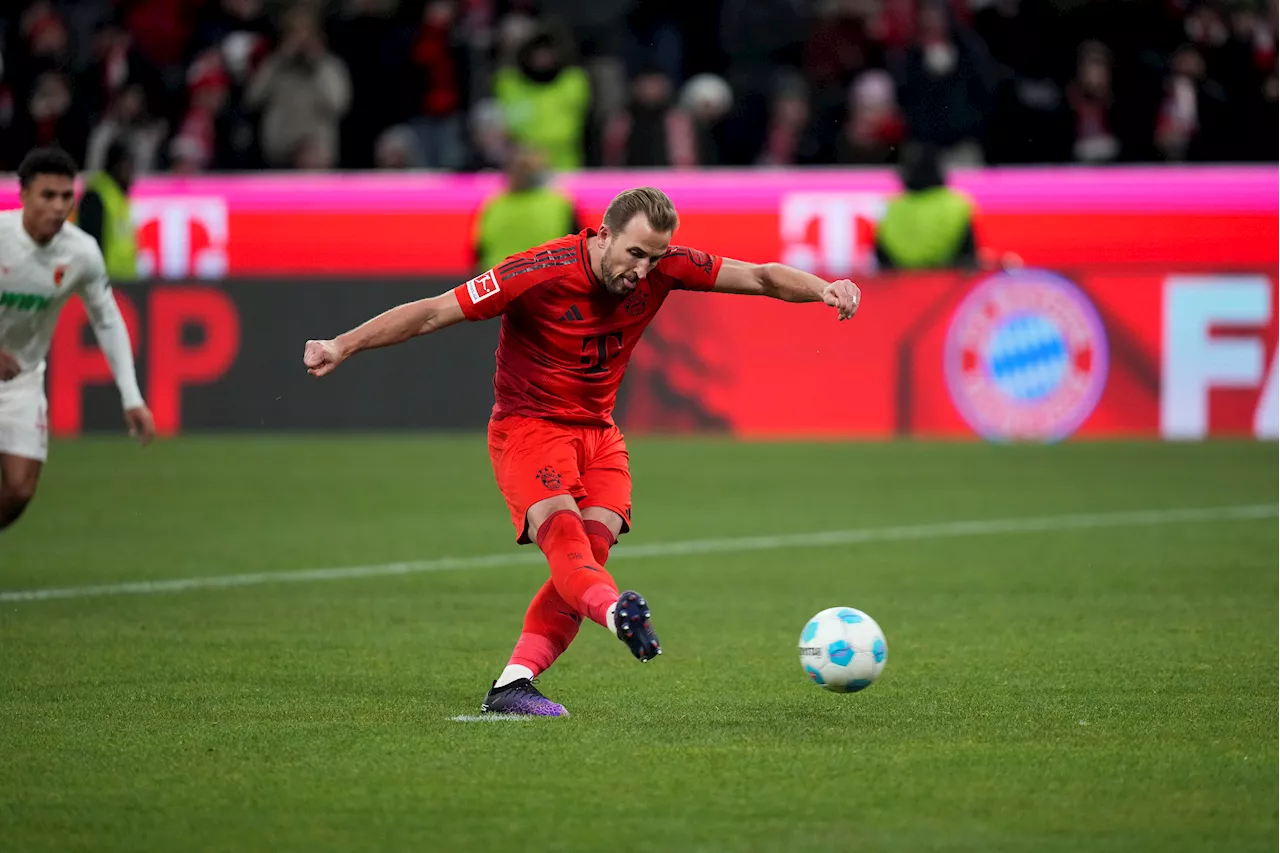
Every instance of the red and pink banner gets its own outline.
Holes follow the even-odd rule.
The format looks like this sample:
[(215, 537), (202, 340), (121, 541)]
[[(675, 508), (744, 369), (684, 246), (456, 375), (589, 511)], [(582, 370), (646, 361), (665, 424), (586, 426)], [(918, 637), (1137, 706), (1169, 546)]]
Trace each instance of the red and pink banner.
[[(470, 274), (473, 217), (484, 200), (502, 188), (500, 175), (372, 174), (269, 174), (223, 177), (150, 177), (139, 182), (132, 195), (144, 272), (171, 279), (237, 277), (434, 275), (459, 277)], [(1280, 261), (1276, 167), (1230, 167), (1055, 168), (956, 170), (950, 182), (975, 200), (978, 243), (985, 252), (1017, 255), (1030, 266), (1063, 267), (1085, 264), (1165, 264), (1221, 269), (1273, 265)], [(867, 273), (875, 266), (872, 249), (876, 225), (899, 184), (890, 170), (820, 169), (674, 172), (587, 172), (560, 176), (555, 183), (576, 201), (584, 223), (596, 223), (612, 195), (631, 186), (654, 185), (668, 191), (682, 214), (679, 242), (749, 261), (781, 260), (831, 277)], [(0, 209), (18, 205), (16, 187), (0, 193)]]
[[(629, 434), (709, 429), (749, 438), (885, 438), (904, 436), (1036, 441), (1122, 437), (1189, 439), (1224, 436), (1276, 439), (1280, 405), (1277, 389), (1277, 277), (1275, 267), (1211, 272), (1178, 266), (1135, 268), (1095, 266), (1055, 270), (1032, 269), (974, 275), (946, 273), (865, 278), (861, 312), (850, 322), (837, 322), (832, 308), (712, 293), (673, 293), (637, 347), (620, 396), (617, 420)], [(461, 324), (413, 345), (366, 353), (320, 383), (305, 374), (300, 359), (306, 338), (336, 334), (400, 302), (443, 289), (447, 280), (301, 281), (154, 284), (115, 289), (139, 357), (141, 383), (163, 435), (203, 429), (482, 429), (491, 407), (497, 323)], [(48, 377), (51, 430), (71, 436), (85, 429), (120, 429), (119, 398), (80, 304), (74, 300), (63, 313), (51, 352)]]
[(1070, 437), (1158, 437), (1189, 440), (1219, 435), (1276, 439), (1280, 407), (1277, 391), (1277, 278), (1274, 269), (1209, 273), (1172, 268), (1140, 270), (1088, 268), (1053, 272), (1033, 269), (972, 276), (949, 273), (878, 278), (865, 281), (862, 308), (853, 322), (839, 324), (826, 306), (794, 306), (708, 294), (673, 294), (637, 351), (627, 380), (626, 424), (630, 429), (668, 431), (711, 425), (745, 438), (983, 437), (992, 440), (1056, 441)]

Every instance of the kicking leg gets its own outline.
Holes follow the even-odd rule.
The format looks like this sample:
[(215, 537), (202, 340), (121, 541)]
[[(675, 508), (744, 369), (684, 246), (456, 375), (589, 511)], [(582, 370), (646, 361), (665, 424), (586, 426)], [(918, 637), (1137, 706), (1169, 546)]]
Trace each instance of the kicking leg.
[(573, 610), (603, 626), (612, 628), (610, 612), (618, 599), (618, 589), (612, 577), (596, 560), (588, 533), (573, 496), (557, 495), (532, 504), (527, 513), (529, 531), (537, 531), (534, 539), (548, 561), (552, 580), (558, 593)]
[[(629, 590), (622, 593), (609, 613), (613, 622), (611, 626), (639, 660), (645, 662), (662, 653), (661, 646), (650, 622), (651, 614), (647, 603), (639, 593)], [(614, 511), (600, 507), (594, 506), (583, 509), (584, 522), (596, 561), (603, 566), (607, 560), (611, 546), (615, 543), (624, 523), (623, 518)]]
[[(609, 555), (609, 550), (621, 533), (630, 529), (632, 483), (629, 468), (629, 457), (622, 434), (615, 426), (595, 436), (581, 479), (587, 494), (582, 513), (596, 560), (603, 566)], [(646, 600), (632, 589), (621, 593), (611, 613), (616, 633), (638, 659), (647, 662), (663, 652), (650, 621), (650, 612)]]
[(43, 464), (40, 460), (9, 454), (0, 453), (0, 530), (7, 528), (19, 518), (34, 497)]

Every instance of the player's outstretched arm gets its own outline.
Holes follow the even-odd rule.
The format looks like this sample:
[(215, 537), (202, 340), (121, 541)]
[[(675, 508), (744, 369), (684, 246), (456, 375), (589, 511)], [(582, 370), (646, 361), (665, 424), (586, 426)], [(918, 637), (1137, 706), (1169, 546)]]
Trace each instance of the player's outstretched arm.
[(752, 264), (728, 258), (724, 258), (713, 288), (716, 292), (766, 296), (793, 303), (822, 302), (837, 309), (839, 321), (849, 319), (857, 312), (862, 297), (856, 284), (847, 279), (829, 282), (817, 276), (780, 263)]
[(334, 339), (307, 341), (304, 350), (304, 363), (311, 375), (323, 376), (333, 371), (345, 359), (362, 350), (391, 346), (417, 336), (428, 334), (458, 323), (465, 319), (456, 295), (452, 290), (437, 296), (403, 304), (384, 312)]
[[(105, 267), (95, 264), (94, 275), (84, 283), (79, 292), (91, 325), (120, 392), (125, 422), (129, 432), (143, 447), (154, 438), (155, 430), (153, 417), (143, 398), (138, 385), (129, 334), (106, 275)], [(102, 257), (97, 253), (95, 260)]]

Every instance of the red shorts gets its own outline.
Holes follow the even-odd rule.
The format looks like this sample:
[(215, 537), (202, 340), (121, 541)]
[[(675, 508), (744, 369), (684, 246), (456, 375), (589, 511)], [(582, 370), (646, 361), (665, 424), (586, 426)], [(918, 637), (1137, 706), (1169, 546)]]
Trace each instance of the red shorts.
[(490, 457), (499, 488), (510, 510), (512, 523), (517, 528), (517, 544), (530, 544), (526, 516), (530, 506), (554, 495), (572, 495), (580, 508), (601, 507), (617, 513), (623, 520), (622, 533), (630, 529), (631, 513), (631, 478), (629, 470), (629, 457), (621, 431), (615, 426), (570, 426), (535, 418), (514, 415), (490, 421), (488, 435)]

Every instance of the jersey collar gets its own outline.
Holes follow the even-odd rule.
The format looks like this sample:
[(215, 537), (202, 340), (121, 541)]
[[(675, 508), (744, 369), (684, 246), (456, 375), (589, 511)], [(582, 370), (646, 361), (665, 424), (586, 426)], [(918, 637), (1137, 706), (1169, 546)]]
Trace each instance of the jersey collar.
[(589, 241), (599, 233), (593, 228), (587, 228), (580, 232), (579, 251), (582, 266), (590, 282), (598, 287), (602, 285), (590, 263)]

